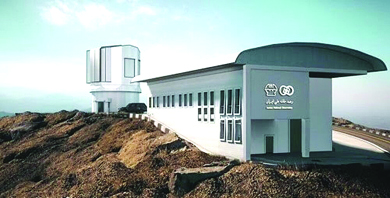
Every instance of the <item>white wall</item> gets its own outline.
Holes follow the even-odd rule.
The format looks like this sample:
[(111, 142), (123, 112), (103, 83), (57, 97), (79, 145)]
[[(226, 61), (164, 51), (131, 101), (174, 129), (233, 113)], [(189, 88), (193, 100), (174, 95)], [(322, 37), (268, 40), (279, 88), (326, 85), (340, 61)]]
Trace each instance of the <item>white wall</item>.
[(332, 80), (324, 78), (310, 78), (310, 88), (309, 93), (310, 99), (310, 151), (332, 151)]
[(265, 154), (266, 151), (265, 138), (266, 135), (272, 135), (274, 138), (274, 153), (285, 153), (289, 152), (289, 124), (289, 120), (252, 120), (251, 125), (251, 135), (252, 139), (251, 144), (251, 154)]
[[(109, 112), (117, 112), (119, 108), (126, 106), (129, 103), (138, 102), (139, 100), (139, 93), (135, 92), (136, 93), (128, 92), (122, 92), (124, 91), (116, 92), (111, 91), (109, 92), (92, 92), (92, 112), (97, 112), (97, 102), (110, 102), (110, 110)], [(106, 105), (104, 111), (108, 113), (108, 110)]]
[[(180, 136), (192, 142), (203, 150), (211, 153), (223, 155), (234, 158), (243, 159), (243, 145), (236, 143), (221, 142), (220, 137), (220, 124), (221, 116), (219, 115), (220, 95), (220, 89), (229, 89), (240, 88), (242, 92), (242, 70), (233, 69), (229, 69), (229, 71), (218, 71), (218, 73), (201, 75), (194, 75), (177, 80), (161, 81), (158, 83), (148, 83), (149, 90), (154, 97), (159, 96), (160, 102), (160, 108), (148, 108), (148, 113), (174, 130)], [(214, 90), (215, 96), (215, 121), (211, 122), (198, 121), (198, 92), (202, 92), (202, 97), (205, 91), (209, 92)], [(179, 94), (188, 94), (193, 93), (193, 107), (179, 107)], [(162, 107), (163, 97), (168, 95), (175, 95), (175, 107)], [(241, 115), (226, 116), (230, 119), (240, 119)], [(208, 101), (208, 111), (210, 116), (210, 104)], [(204, 108), (202, 99), (202, 108)]]

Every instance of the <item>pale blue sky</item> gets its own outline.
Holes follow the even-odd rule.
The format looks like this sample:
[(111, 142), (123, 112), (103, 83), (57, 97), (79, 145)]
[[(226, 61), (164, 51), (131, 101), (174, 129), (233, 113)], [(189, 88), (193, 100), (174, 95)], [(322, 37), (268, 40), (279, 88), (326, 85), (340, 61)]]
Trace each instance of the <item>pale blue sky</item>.
[[(125, 44), (132, 44), (140, 47), (142, 64), (141, 71), (143, 75), (158, 75), (226, 63), (234, 61), (238, 53), (246, 49), (274, 43), (289, 42), (319, 42), (340, 45), (358, 50), (380, 58), (388, 65), (390, 64), (390, 1), (383, 0), (363, 1), (240, 1), (152, 1), (130, 0), (106, 1), (74, 1), (48, 0), (44, 1), (0, 0), (0, 111), (18, 112), (27, 110), (36, 111), (56, 111), (62, 109), (90, 109), (90, 97), (85, 80), (85, 51), (102, 45)], [(390, 128), (390, 87), (390, 72), (380, 72), (358, 77), (351, 77), (333, 80), (333, 114), (368, 124)]]

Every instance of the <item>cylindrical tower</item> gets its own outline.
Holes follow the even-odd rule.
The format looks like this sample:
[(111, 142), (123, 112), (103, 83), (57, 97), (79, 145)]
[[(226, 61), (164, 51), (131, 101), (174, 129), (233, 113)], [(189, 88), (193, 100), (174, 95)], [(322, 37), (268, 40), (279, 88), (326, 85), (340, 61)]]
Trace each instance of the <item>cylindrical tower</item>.
[(120, 107), (124, 107), (129, 103), (135, 103), (139, 102), (139, 96), (141, 92), (139, 83), (131, 83), (132, 78), (140, 74), (140, 52), (137, 47), (130, 45), (117, 45), (113, 46), (105, 46), (95, 49), (87, 50), (86, 55), (86, 82), (91, 85), (92, 103), (92, 112), (96, 113), (101, 112), (117, 112)]

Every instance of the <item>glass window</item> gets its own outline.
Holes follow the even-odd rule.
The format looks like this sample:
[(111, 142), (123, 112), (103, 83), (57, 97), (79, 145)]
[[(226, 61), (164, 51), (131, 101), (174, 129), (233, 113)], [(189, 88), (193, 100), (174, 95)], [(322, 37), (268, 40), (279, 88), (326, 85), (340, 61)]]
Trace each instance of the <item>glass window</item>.
[(222, 90), (220, 92), (220, 114), (224, 114), (225, 110), (225, 92), (226, 91)]
[(135, 59), (127, 58), (125, 58), (124, 61), (124, 76), (127, 77), (131, 78), (135, 76)]
[(204, 121), (207, 121), (208, 114), (207, 116), (208, 112), (207, 110), (209, 109), (205, 108), (204, 108)]
[(183, 95), (179, 94), (179, 107), (183, 106), (182, 105), (182, 96)]
[(242, 135), (242, 131), (241, 120), (235, 120), (235, 137), (234, 135), (235, 142), (241, 143)]
[(220, 139), (223, 141), (225, 141), (225, 122), (226, 121), (222, 120), (220, 122)]
[(172, 107), (175, 107), (175, 95), (172, 95)]
[(211, 91), (210, 94), (210, 105), (213, 106), (214, 104), (214, 91)]
[(232, 141), (233, 139), (233, 122), (232, 120), (228, 120), (227, 129), (227, 139), (228, 141)]
[(159, 107), (159, 97), (156, 97), (157, 107)]
[(167, 107), (170, 107), (170, 96), (167, 96)]
[(200, 91), (198, 94), (198, 106), (201, 106), (202, 102), (201, 104), (201, 96), (202, 98)]
[(166, 96), (163, 96), (163, 107), (166, 107)]
[(149, 108), (153, 107), (152, 106), (152, 99), (153, 98), (149, 97)]
[(232, 90), (228, 90), (227, 103), (227, 114), (232, 114), (232, 104), (233, 100), (232, 95), (233, 94)]
[(187, 106), (187, 94), (184, 94), (184, 106)]
[(189, 106), (193, 106), (192, 103), (192, 93), (190, 93), (189, 96)]
[(240, 89), (235, 89), (235, 96), (234, 107), (235, 105), (234, 112), (236, 114), (240, 114), (241, 105), (240, 102), (241, 104), (240, 95)]
[(214, 122), (214, 109), (212, 106), (210, 109), (210, 121), (213, 122)]
[(201, 108), (198, 108), (198, 121), (201, 121), (202, 120), (201, 116), (202, 116)]
[(153, 97), (153, 106), (154, 108), (156, 104), (155, 97)]
[(206, 92), (204, 92), (204, 106), (207, 106), (208, 99), (207, 96), (208, 93)]

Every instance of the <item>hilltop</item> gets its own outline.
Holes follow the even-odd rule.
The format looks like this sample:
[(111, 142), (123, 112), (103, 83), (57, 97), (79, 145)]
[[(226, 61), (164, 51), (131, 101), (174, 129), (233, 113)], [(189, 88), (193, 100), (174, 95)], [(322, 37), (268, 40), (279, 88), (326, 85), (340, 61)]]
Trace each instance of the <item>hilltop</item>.
[(388, 180), (390, 173), (383, 171), (361, 166), (315, 167), (300, 169), (296, 167), (267, 167), (261, 164), (249, 163), (243, 163), (236, 165), (219, 176), (201, 180), (182, 192), (173, 192), (171, 186), (173, 173), (178, 170), (191, 170), (191, 168), (201, 168), (205, 170), (205, 166), (224, 165), (228, 164), (229, 160), (220, 156), (213, 156), (202, 152), (191, 144), (181, 139), (172, 133), (167, 134), (163, 133), (154, 127), (153, 123), (143, 120), (126, 118), (119, 114), (111, 115), (94, 114), (77, 111), (63, 111), (52, 114), (44, 114), (28, 112), (11, 117), (0, 118), (0, 197), (158, 197), (174, 196), (199, 197), (227, 197), (233, 195), (247, 197), (272, 196), (286, 197), (295, 196), (301, 197), (312, 196), (352, 196), (381, 197), (390, 196)]

